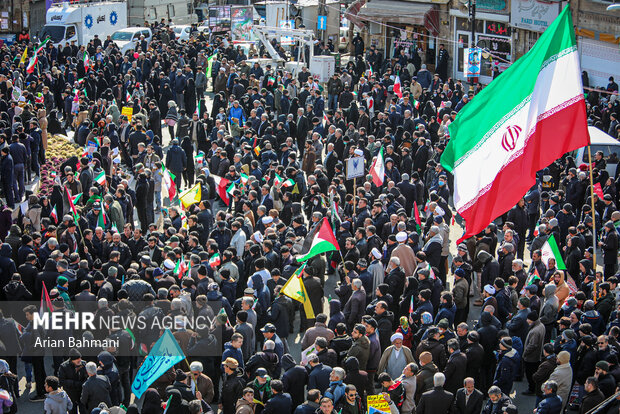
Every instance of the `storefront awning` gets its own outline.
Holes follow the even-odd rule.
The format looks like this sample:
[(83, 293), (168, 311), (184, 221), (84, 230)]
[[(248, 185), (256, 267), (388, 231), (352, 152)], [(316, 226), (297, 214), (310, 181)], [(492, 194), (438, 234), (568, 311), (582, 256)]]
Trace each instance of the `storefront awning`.
[(359, 11), (357, 18), (390, 23), (394, 23), (416, 25), (425, 25), (425, 14), (435, 8), (432, 4), (424, 4), (390, 0), (373, 0), (364, 5)]

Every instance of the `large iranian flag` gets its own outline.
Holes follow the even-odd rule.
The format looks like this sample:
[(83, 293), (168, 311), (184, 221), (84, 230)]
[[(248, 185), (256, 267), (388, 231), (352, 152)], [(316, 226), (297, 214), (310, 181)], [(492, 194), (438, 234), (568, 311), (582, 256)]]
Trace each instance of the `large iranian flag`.
[(324, 217), (318, 232), (314, 235), (310, 249), (305, 255), (297, 258), (297, 262), (302, 262), (322, 253), (339, 250), (339, 246), (328, 220), (327, 217)]
[(589, 144), (584, 98), (573, 24), (568, 5), (542, 35), (532, 49), (496, 79), (463, 108), (449, 128), (451, 138), (441, 158), (441, 164), (454, 175), (454, 205), (466, 222), (466, 231), (461, 240), (480, 232), (493, 220), (514, 206), (535, 182), (535, 173), (566, 153)]

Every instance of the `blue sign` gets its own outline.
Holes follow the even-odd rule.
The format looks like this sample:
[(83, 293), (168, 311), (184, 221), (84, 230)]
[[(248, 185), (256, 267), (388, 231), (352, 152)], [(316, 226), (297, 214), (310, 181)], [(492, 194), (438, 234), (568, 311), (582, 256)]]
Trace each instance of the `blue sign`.
[(136, 397), (140, 398), (150, 385), (170, 368), (185, 358), (183, 353), (175, 338), (168, 328), (155, 344), (139, 369), (134, 380), (131, 388)]
[(319, 15), (318, 17), (317, 15), (317, 29), (320, 30), (326, 30), (327, 28), (327, 16), (323, 16)]

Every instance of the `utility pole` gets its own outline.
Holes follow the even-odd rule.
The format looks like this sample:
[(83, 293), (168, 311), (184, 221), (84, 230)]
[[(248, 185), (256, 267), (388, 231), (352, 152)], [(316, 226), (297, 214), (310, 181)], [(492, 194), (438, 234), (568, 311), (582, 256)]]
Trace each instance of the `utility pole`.
[(476, 46), (475, 38), (476, 26), (476, 0), (470, 0), (469, 5), (469, 16), (471, 24), (471, 32), (470, 47), (473, 48)]
[[(476, 48), (475, 33), (476, 35), (476, 0), (470, 0), (469, 5), (469, 14), (471, 25), (471, 31), (470, 48), (472, 49)], [(477, 77), (471, 77), (471, 85), (474, 86), (478, 79)], [(481, 61), (480, 64), (481, 67)]]
[[(319, 0), (318, 3), (318, 11), (317, 15), (320, 16), (326, 16), (326, 22), (325, 27), (327, 27), (327, 15), (326, 4), (326, 0)], [(321, 41), (325, 41), (325, 36), (326, 28), (325, 30), (321, 30), (319, 31), (317, 27), (317, 32), (320, 32), (318, 37)]]

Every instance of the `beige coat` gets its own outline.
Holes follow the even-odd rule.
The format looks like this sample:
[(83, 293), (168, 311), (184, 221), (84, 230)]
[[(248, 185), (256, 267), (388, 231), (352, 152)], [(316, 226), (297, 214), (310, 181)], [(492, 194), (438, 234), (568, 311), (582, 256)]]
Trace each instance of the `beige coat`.
[(558, 389), (557, 394), (562, 400), (562, 412), (566, 406), (571, 389), (572, 377), (573, 376), (572, 369), (570, 363), (565, 364), (557, 366), (552, 373), (549, 379), (555, 381), (558, 385)]
[(39, 121), (39, 126), (42, 132), (41, 136), (42, 138), (42, 144), (44, 149), (47, 150), (47, 144), (48, 134), (47, 130), (48, 126), (47, 114), (45, 109), (39, 109), (37, 113), (38, 123)]
[(413, 275), (417, 265), (415, 253), (411, 247), (405, 244), (399, 244), (392, 253), (391, 258), (396, 257), (400, 258), (400, 265), (404, 270), (406, 277)]
[[(390, 345), (390, 346), (386, 348), (381, 357), (378, 367), (377, 372), (381, 373), (386, 370), (390, 355), (391, 355), (394, 349), (394, 345)], [(413, 355), (411, 351), (408, 347), (403, 345), (400, 350), (402, 350), (407, 363), (415, 362)]]

